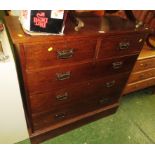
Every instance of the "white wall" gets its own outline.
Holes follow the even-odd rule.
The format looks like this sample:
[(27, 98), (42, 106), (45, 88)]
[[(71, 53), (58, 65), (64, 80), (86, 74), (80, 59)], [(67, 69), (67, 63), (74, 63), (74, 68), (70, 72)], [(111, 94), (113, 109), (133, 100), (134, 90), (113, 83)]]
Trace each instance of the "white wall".
[(16, 143), (23, 140), (28, 138), (28, 134), (26, 124), (23, 108), (22, 103), (16, 72), (15, 65), (11, 51), (10, 45), (8, 43), (8, 39), (6, 34), (3, 30), (2, 34), (0, 31), (0, 39), (1, 37), (6, 38), (1, 41), (6, 44), (3, 48), (5, 52), (5, 54), (9, 55), (9, 60), (6, 62), (0, 62), (0, 143)]

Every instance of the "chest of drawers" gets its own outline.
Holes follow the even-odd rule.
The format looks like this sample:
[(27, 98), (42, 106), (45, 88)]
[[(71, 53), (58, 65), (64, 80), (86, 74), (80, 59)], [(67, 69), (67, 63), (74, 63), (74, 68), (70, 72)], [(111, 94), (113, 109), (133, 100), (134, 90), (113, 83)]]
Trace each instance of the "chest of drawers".
[(155, 51), (150, 49), (146, 46), (145, 45), (139, 56), (137, 60), (130, 76), (127, 84), (124, 90), (123, 94), (127, 94), (135, 91), (149, 87), (155, 86)]
[[(130, 73), (142, 47), (146, 37), (146, 30), (142, 29), (136, 30), (134, 24), (122, 19), (118, 17), (112, 17), (110, 16), (105, 19), (110, 22), (103, 23), (101, 28), (104, 33), (100, 33), (99, 25), (93, 25), (89, 23), (95, 23), (95, 21), (101, 19), (93, 18), (89, 20), (88, 25), (79, 32), (75, 32), (72, 23), (66, 23), (65, 35), (61, 36), (30, 36), (24, 33), (21, 27), (17, 17), (5, 17), (6, 24), (14, 46), (14, 53), (16, 60), (18, 70), (21, 89), (30, 137), (32, 143), (38, 143), (49, 138), (63, 133), (87, 123), (108, 115), (114, 113), (120, 104), (118, 102)], [(103, 31), (104, 25), (107, 31)]]

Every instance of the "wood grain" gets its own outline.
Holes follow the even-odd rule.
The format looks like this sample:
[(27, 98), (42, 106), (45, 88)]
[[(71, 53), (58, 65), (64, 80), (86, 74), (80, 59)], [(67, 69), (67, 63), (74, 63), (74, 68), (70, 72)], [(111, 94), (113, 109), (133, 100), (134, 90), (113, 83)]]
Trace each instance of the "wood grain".
[(155, 83), (154, 79), (155, 77), (155, 55), (154, 50), (151, 50), (147, 47), (145, 45), (139, 56), (132, 71), (127, 84), (124, 90), (123, 94), (131, 93), (132, 92), (142, 89), (150, 87), (154, 87)]
[(15, 48), (15, 56), (19, 77), (24, 103), (24, 109), (27, 116), (29, 132), (32, 143), (37, 143), (65, 132), (97, 119), (114, 113), (118, 107), (118, 102), (124, 88), (142, 47), (148, 31), (143, 27), (135, 30), (135, 23), (115, 16), (106, 16), (97, 18), (91, 17), (83, 19), (85, 23), (85, 27), (78, 32), (74, 31), (75, 24), (67, 18), (64, 35), (60, 36), (51, 35), (47, 36), (31, 36), (25, 33), (24, 32), (17, 17), (6, 17), (5, 20), (10, 36)]

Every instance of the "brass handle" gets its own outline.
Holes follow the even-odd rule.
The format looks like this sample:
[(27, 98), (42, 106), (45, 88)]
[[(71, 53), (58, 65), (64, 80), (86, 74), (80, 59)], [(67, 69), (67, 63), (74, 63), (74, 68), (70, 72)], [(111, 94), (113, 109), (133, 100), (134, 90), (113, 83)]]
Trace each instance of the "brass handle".
[(57, 58), (60, 59), (67, 59), (73, 57), (74, 51), (73, 53), (73, 49), (65, 49), (67, 50), (58, 51), (57, 54)]
[(55, 115), (55, 119), (62, 119), (66, 117), (66, 113), (59, 113)]
[(68, 98), (68, 93), (66, 91), (64, 94), (60, 95), (60, 94), (56, 96), (56, 98), (58, 101), (67, 100)]
[(57, 79), (62, 81), (63, 80), (69, 79), (71, 75), (70, 71), (63, 73), (56, 73)]
[(129, 48), (130, 44), (129, 42), (123, 42), (119, 43), (119, 48), (120, 50), (124, 50)]
[(145, 74), (141, 74), (139, 77), (140, 79), (144, 79), (145, 78)]
[(133, 89), (137, 89), (138, 87), (138, 85), (136, 83), (133, 87)]
[(150, 64), (146, 63), (141, 63), (140, 66), (142, 67), (146, 67)]
[(103, 98), (99, 100), (99, 104), (104, 104), (110, 102), (110, 99), (108, 98)]
[(123, 63), (124, 62), (121, 61), (117, 62), (113, 62), (112, 65), (113, 69), (118, 69), (122, 67)]
[(115, 80), (112, 80), (114, 81), (108, 82), (106, 83), (106, 87), (109, 88), (114, 86), (115, 84)]
[(153, 75), (153, 73), (149, 73), (149, 76), (152, 77)]

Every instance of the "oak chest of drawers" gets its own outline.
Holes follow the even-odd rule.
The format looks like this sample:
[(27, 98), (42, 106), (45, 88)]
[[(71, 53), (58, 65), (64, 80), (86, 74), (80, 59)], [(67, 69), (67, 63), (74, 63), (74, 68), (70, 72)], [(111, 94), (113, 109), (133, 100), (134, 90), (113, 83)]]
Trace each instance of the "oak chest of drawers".
[(17, 17), (6, 17), (5, 19), (8, 30), (15, 49), (14, 53), (15, 55), (21, 86), (21, 88), (29, 132), (32, 143), (37, 143), (60, 134), (97, 119), (115, 112), (119, 106), (118, 102), (135, 62), (143, 45), (146, 35), (146, 30), (142, 29), (136, 30), (134, 24), (118, 17), (106, 16), (108, 17), (104, 17), (107, 22), (101, 24), (101, 28), (99, 24), (100, 18), (93, 18), (87, 19), (88, 24), (79, 32), (75, 32), (72, 23), (68, 22), (66, 24), (65, 35), (61, 36), (30, 36), (24, 33), (21, 27)]
[(124, 90), (123, 94), (127, 94), (135, 91), (149, 87), (155, 86), (155, 51), (150, 49), (146, 46), (145, 45), (141, 52), (136, 62), (134, 67), (128, 80), (128, 82)]

